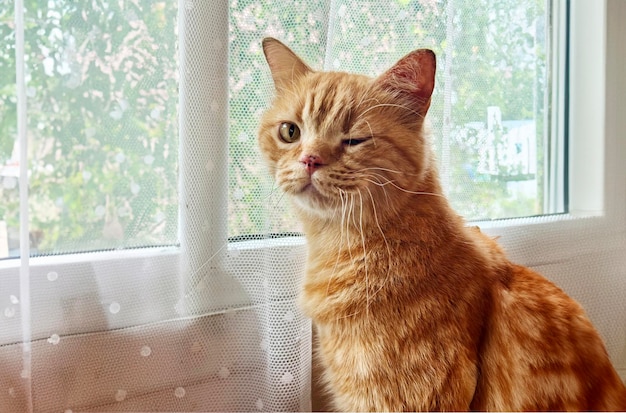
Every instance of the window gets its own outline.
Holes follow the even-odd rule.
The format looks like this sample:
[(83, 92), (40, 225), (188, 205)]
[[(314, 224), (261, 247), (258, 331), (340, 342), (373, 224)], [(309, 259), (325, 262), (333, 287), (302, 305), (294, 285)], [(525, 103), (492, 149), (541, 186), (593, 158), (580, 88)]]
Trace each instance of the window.
[[(179, 141), (180, 113), (177, 11), (175, 2), (95, 2), (88, 9), (75, 2), (51, 0), (26, 7), (25, 57), (26, 96), (19, 96), (15, 84), (15, 57), (12, 3), (0, 6), (0, 34), (6, 46), (0, 52), (0, 130), (3, 136), (0, 148), (0, 189), (4, 201), (0, 207), (1, 256), (18, 256), (19, 201), (19, 143), (16, 126), (17, 99), (26, 99), (27, 119), (31, 255), (52, 254), (178, 244), (189, 223), (180, 208), (187, 195), (184, 182), (199, 171), (187, 168), (185, 157), (211, 168), (228, 169), (227, 195), (203, 194), (208, 212), (222, 209), (216, 202), (227, 202), (229, 209), (216, 219), (227, 217), (228, 226), (222, 238), (243, 239), (269, 233), (295, 233), (300, 229), (289, 213), (288, 202), (279, 194), (268, 177), (256, 147), (256, 124), (273, 91), (259, 41), (265, 34), (282, 38), (316, 69), (355, 71), (375, 76), (413, 48), (430, 47), (437, 53), (439, 70), (430, 119), (444, 187), (455, 208), (469, 220), (488, 220), (565, 212), (564, 106), (565, 10), (564, 2), (499, 0), (490, 2), (403, 0), (391, 1), (314, 1), (285, 4), (268, 0), (241, 0), (230, 3), (228, 65), (228, 99), (228, 165), (208, 165), (212, 160), (194, 158), (202, 142)], [(194, 127), (215, 129), (217, 122), (198, 122)], [(192, 225), (209, 225), (193, 217)], [(198, 52), (212, 53), (211, 44)], [(201, 112), (180, 115), (202, 117)]]
[[(66, 410), (130, 402), (114, 410), (129, 410), (153, 396), (157, 406), (174, 411), (186, 410), (214, 395), (225, 396), (203, 410), (306, 410), (310, 360), (310, 328), (295, 305), (305, 252), (303, 238), (249, 239), (299, 230), (289, 215), (288, 204), (275, 190), (256, 154), (256, 122), (273, 89), (258, 42), (267, 34), (284, 39), (315, 68), (351, 70), (375, 75), (414, 47), (432, 47), (440, 59), (436, 98), (431, 115), (433, 134), (448, 192), (458, 210), (501, 241), (513, 261), (536, 268), (581, 302), (602, 334), (617, 369), (626, 378), (625, 236), (626, 170), (624, 47), (626, 40), (626, 4), (619, 0), (488, 1), (434, 0), (272, 2), (240, 0), (221, 2), (179, 0), (180, 8), (171, 2), (52, 0), (28, 3), (25, 12), (25, 88), (16, 87), (15, 33), (13, 3), (0, 5), (0, 257), (18, 256), (19, 196), (18, 161), (23, 150), (16, 141), (19, 105), (26, 99), (28, 148), (30, 189), (29, 214), (31, 253), (38, 257), (0, 260), (0, 362), (0, 405), (18, 406), (21, 382), (31, 384), (38, 410)], [(77, 384), (65, 401), (61, 396), (65, 377), (73, 377)], [(24, 380), (30, 356), (39, 365), (59, 367), (30, 369), (35, 380)], [(99, 354), (97, 374), (84, 365)], [(32, 342), (33, 352), (25, 354), (21, 341)], [(136, 379), (139, 371), (151, 380)]]
[[(421, 47), (433, 48), (438, 57), (437, 84), (429, 114), (444, 187), (455, 208), (469, 220), (488, 220), (565, 212), (563, 184), (556, 191), (556, 176), (563, 181), (563, 158), (546, 158), (553, 151), (564, 151), (564, 146), (555, 147), (564, 128), (549, 126), (566, 118), (553, 116), (564, 111), (561, 97), (563, 83), (551, 89), (552, 83), (561, 79), (566, 32), (552, 30), (553, 16), (564, 12), (564, 4), (559, 2), (498, 0), (490, 2), (398, 0), (393, 2), (367, 1), (300, 2), (285, 4), (268, 1), (236, 1), (231, 9), (230, 124), (230, 142), (231, 146), (229, 232), (230, 236), (269, 232), (298, 231), (293, 223), (282, 218), (269, 225), (259, 220), (258, 210), (266, 210), (268, 205), (288, 209), (286, 203), (258, 173), (255, 136), (257, 120), (267, 101), (269, 77), (258, 39), (268, 34), (283, 39), (315, 69), (340, 70), (378, 75), (410, 50)], [(565, 18), (559, 14), (558, 28), (564, 27)]]
[(16, 256), (19, 252), (19, 187), (18, 183), (20, 144), (17, 134), (17, 99), (26, 100), (27, 116), (30, 228), (31, 255), (51, 254), (176, 243), (178, 213), (176, 164), (178, 156), (177, 91), (176, 2), (118, 2), (96, 1), (85, 7), (79, 2), (51, 0), (27, 4), (25, 11), (25, 96), (21, 96), (15, 81), (15, 34), (13, 2), (3, 2), (0, 6), (0, 121), (0, 191), (3, 201), (0, 206), (1, 234), (7, 248), (0, 255)]

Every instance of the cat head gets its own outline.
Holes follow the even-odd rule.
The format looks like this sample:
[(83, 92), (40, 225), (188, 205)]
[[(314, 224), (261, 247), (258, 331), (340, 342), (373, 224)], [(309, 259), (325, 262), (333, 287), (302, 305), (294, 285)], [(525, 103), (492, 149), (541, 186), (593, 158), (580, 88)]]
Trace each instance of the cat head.
[(440, 192), (439, 185), (433, 170), (430, 147), (424, 132), (424, 118), (428, 110), (434, 86), (436, 60), (433, 51), (422, 49), (410, 53), (377, 78), (340, 72), (315, 72), (292, 51), (277, 40), (267, 37), (263, 42), (263, 49), (270, 68), (276, 91), (272, 105), (263, 115), (258, 136), (260, 148), (280, 188), (290, 196), (299, 210), (317, 218), (330, 219), (345, 217), (346, 213), (352, 213), (360, 219), (383, 219), (386, 214), (398, 214), (410, 199), (424, 192)]

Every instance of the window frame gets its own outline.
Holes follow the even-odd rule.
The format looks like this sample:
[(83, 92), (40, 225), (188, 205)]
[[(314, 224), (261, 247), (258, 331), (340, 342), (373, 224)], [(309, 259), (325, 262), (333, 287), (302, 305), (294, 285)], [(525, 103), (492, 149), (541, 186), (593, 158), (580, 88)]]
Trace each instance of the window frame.
[[(581, 227), (599, 241), (607, 237), (617, 238), (626, 233), (626, 222), (624, 215), (626, 208), (626, 191), (619, 184), (620, 180), (614, 178), (626, 175), (626, 169), (619, 164), (626, 151), (626, 146), (619, 133), (626, 127), (626, 123), (618, 111), (620, 103), (619, 91), (626, 91), (625, 85), (619, 74), (619, 59), (623, 59), (624, 52), (619, 48), (619, 40), (624, 37), (624, 30), (615, 24), (610, 24), (609, 19), (624, 12), (617, 1), (611, 0), (579, 0), (571, 3), (569, 22), (570, 35), (568, 105), (567, 170), (568, 209), (566, 213), (533, 217), (479, 222), (475, 223), (493, 236), (499, 236), (508, 249), (514, 251), (523, 243), (530, 254), (516, 257), (520, 263), (531, 266), (551, 259), (546, 248), (553, 243), (563, 243), (575, 238)], [(508, 242), (507, 234), (525, 232), (524, 237)], [(573, 244), (572, 256), (576, 251), (594, 249), (588, 246), (577, 248)], [(552, 234), (550, 244), (542, 237), (548, 232)]]

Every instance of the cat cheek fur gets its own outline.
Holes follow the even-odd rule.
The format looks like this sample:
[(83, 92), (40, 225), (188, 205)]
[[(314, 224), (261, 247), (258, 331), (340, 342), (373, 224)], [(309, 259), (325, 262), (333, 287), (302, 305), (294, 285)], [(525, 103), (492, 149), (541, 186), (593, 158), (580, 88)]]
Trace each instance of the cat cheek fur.
[(626, 388), (612, 366), (601, 339), (579, 305), (551, 282), (528, 268), (511, 263), (499, 245), (476, 228), (468, 228), (443, 196), (423, 124), (434, 86), (435, 59), (431, 51), (418, 50), (409, 54), (375, 80), (356, 75), (314, 72), (289, 49), (274, 39), (265, 39), (263, 45), (276, 87), (277, 98), (262, 118), (259, 134), (260, 149), (284, 188), (303, 149), (277, 144), (276, 131), (278, 121), (299, 116), (314, 133), (307, 144), (327, 144), (343, 130), (358, 129), (358, 119), (347, 121), (341, 112), (366, 121), (374, 132), (366, 151), (341, 152), (340, 142), (335, 142), (334, 169), (349, 169), (352, 163), (359, 174), (320, 174), (320, 185), (352, 185), (354, 190), (339, 192), (340, 206), (333, 214), (313, 214), (310, 205), (295, 205), (307, 239), (308, 256), (300, 301), (301, 309), (312, 318), (318, 331), (317, 357), (324, 368), (323, 378), (337, 408), (346, 411), (513, 410), (626, 410)]

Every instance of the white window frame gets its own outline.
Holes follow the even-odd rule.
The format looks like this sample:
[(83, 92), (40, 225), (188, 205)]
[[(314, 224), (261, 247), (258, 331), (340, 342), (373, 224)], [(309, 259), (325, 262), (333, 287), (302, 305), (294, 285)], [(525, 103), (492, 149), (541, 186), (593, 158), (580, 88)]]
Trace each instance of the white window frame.
[[(607, 242), (613, 245), (626, 238), (626, 165), (623, 161), (626, 157), (626, 80), (623, 72), (626, 59), (626, 27), (622, 23), (626, 18), (626, 3), (621, 0), (576, 0), (571, 2), (570, 30), (569, 169), (569, 212), (564, 214), (476, 223), (489, 234), (499, 237), (512, 260), (521, 264), (532, 266), (563, 262), (580, 254), (603, 250)], [(111, 276), (111, 269), (118, 271), (114, 276), (118, 283), (141, 275), (143, 269), (158, 262), (161, 274), (151, 282), (154, 286), (170, 285), (180, 272), (180, 249), (171, 247), (99, 252), (30, 258), (31, 288), (38, 289), (37, 283), (53, 270), (62, 275), (69, 268), (80, 266), (102, 278)], [(292, 256), (303, 260), (305, 244), (302, 238), (272, 240), (269, 248), (267, 242), (250, 241), (230, 244), (223, 251), (223, 270), (230, 268), (256, 268), (255, 255), (248, 252), (263, 248), (283, 254), (286, 248)], [(0, 260), (0, 310), (5, 308), (11, 295), (19, 296), (19, 277), (20, 259)], [(141, 315), (135, 314), (127, 319), (109, 320), (111, 328), (125, 327), (129, 324), (159, 322), (165, 314), (156, 288), (147, 294), (154, 294), (155, 308), (144, 308)], [(32, 339), (46, 339), (49, 331), (61, 326), (63, 320), (49, 320), (51, 325), (45, 328), (32, 328)], [(8, 330), (0, 330), (0, 343), (18, 343), (22, 337), (12, 337)], [(251, 273), (239, 275), (244, 285), (255, 275)], [(67, 291), (68, 299), (83, 287), (76, 285), (72, 291)], [(626, 365), (617, 367), (625, 378)], [(101, 268), (107, 268), (107, 274), (99, 274)], [(85, 324), (85, 330), (89, 331), (91, 326)], [(243, 305), (235, 300), (232, 305)], [(584, 229), (584, 239), (579, 235)], [(181, 303), (186, 298), (181, 294)]]
[[(626, 189), (616, 177), (626, 176), (626, 169), (621, 161), (626, 151), (626, 141), (621, 134), (625, 129), (624, 116), (619, 112), (621, 93), (626, 92), (626, 85), (619, 64), (626, 54), (620, 44), (626, 32), (618, 23), (610, 24), (616, 16), (626, 16), (621, 2), (613, 0), (576, 0), (571, 3), (570, 20), (570, 33), (568, 155), (568, 180), (569, 202), (567, 213), (529, 218), (517, 218), (477, 223), (485, 231), (501, 239), (516, 256), (517, 261), (530, 266), (553, 260), (559, 260), (578, 253), (582, 250), (591, 251), (602, 248), (603, 239), (625, 235)], [(565, 243), (569, 240), (576, 240), (581, 226), (593, 228), (585, 235), (597, 237), (598, 243), (594, 245), (573, 245), (569, 252), (549, 250), (550, 243)], [(526, 235), (515, 240), (507, 240), (507, 233), (522, 233)], [(522, 243), (527, 254), (518, 256), (515, 252)], [(559, 239), (546, 240), (543, 235), (547, 233)]]

